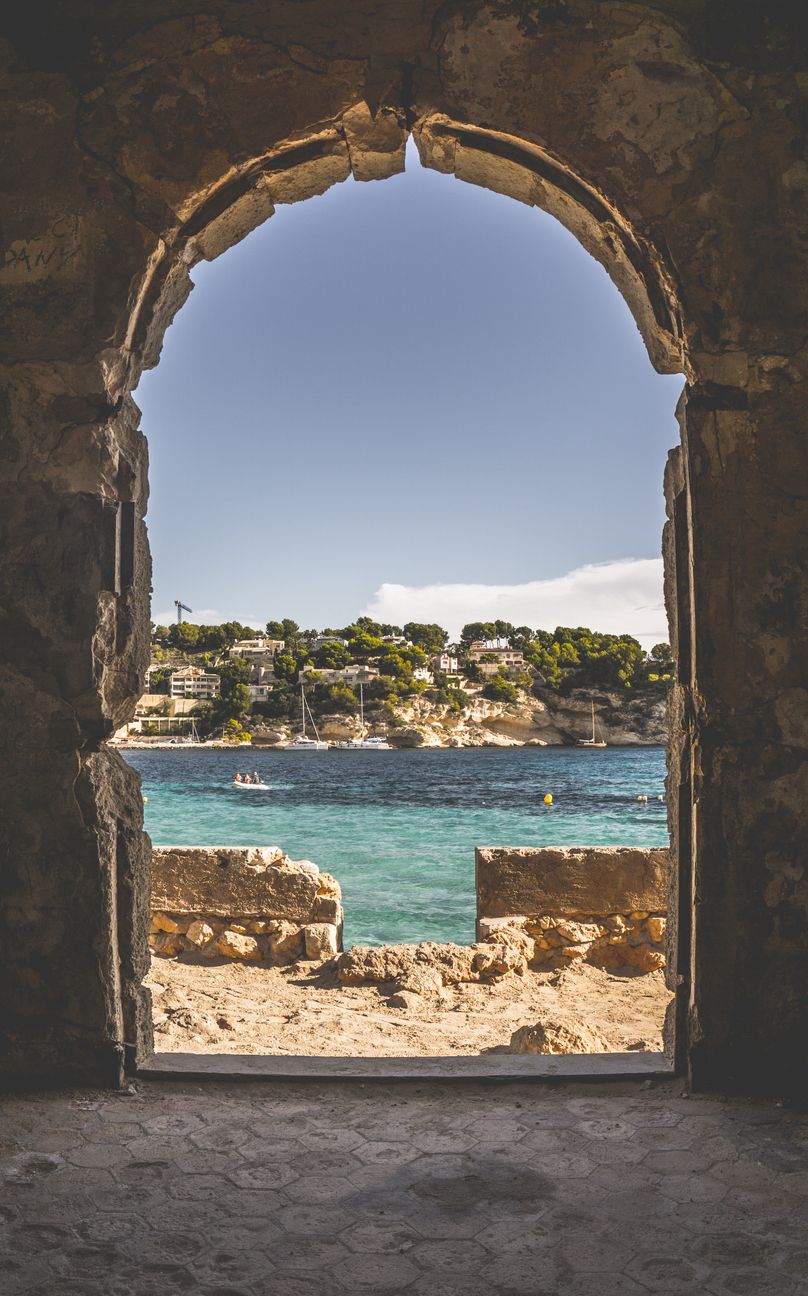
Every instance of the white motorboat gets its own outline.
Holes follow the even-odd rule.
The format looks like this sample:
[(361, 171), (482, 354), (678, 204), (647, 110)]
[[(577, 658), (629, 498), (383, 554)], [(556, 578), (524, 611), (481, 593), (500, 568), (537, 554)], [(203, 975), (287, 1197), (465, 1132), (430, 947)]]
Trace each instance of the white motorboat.
[[(305, 698), (304, 685), (301, 680), (301, 702), (302, 732), (281, 749), (288, 752), (300, 752), (323, 751), (329, 749), (330, 743), (320, 740), (314, 720)], [(315, 735), (314, 739), (309, 738), (306, 733), (306, 720), (307, 712)]]
[(360, 736), (333, 744), (334, 748), (340, 750), (391, 750), (390, 744), (382, 737), (365, 737), (363, 686), (360, 681)]

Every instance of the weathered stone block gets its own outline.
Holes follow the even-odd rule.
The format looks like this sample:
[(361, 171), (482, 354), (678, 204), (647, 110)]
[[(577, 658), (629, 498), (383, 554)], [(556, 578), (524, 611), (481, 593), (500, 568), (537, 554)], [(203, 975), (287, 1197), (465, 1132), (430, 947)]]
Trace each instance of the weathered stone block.
[(216, 950), (225, 957), (243, 959), (249, 961), (260, 961), (261, 957), (260, 945), (254, 937), (229, 929), (225, 929), (216, 941)]
[(290, 963), (301, 957), (304, 951), (304, 941), (302, 929), (294, 923), (278, 920), (267, 923), (267, 941), (269, 954), (273, 962), (282, 963)]
[(196, 920), (190, 924), (185, 934), (186, 940), (190, 942), (193, 946), (200, 947), (204, 945), (213, 938), (214, 934), (213, 929), (206, 923), (200, 920)]
[(281, 855), (276, 849), (213, 847), (209, 848), (165, 847), (153, 851), (153, 902), (156, 907), (176, 914), (181, 912), (225, 917), (270, 917), (305, 922), (311, 918), (318, 891), (318, 880), (310, 871), (276, 864)]
[(572, 848), (502, 848), (479, 848), (476, 853), (477, 903), (478, 919), (516, 914), (561, 916), (624, 913), (634, 910), (665, 911), (667, 900), (668, 850), (625, 847)]
[(306, 957), (313, 960), (324, 960), (337, 956), (339, 949), (337, 928), (332, 923), (312, 923), (303, 928)]

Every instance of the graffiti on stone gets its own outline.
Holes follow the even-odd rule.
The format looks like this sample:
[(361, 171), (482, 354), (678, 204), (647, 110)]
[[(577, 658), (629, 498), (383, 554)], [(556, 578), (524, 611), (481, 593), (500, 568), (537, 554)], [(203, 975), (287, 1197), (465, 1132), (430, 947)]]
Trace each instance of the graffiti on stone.
[(0, 266), (0, 279), (9, 284), (22, 284), (57, 276), (74, 277), (79, 268), (81, 220), (76, 216), (62, 216), (54, 219), (43, 233), (13, 241), (4, 249)]

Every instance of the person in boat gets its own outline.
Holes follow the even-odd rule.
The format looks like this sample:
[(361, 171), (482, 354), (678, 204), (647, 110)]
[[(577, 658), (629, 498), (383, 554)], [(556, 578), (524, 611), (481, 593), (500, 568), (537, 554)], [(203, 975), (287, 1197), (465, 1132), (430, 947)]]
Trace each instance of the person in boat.
[(236, 773), (233, 781), (237, 784), (242, 782), (242, 776), (240, 771)]
[(260, 777), (257, 771), (253, 771), (252, 782), (256, 785), (260, 785), (261, 781)]
[(252, 785), (252, 780), (249, 773), (245, 773), (243, 780), (244, 784), (248, 785)]

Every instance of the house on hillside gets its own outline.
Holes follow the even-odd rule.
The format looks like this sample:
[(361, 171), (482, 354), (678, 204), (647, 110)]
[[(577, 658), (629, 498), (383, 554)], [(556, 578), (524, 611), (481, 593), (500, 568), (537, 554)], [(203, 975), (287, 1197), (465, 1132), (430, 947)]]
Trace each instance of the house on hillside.
[[(505, 639), (486, 641), (476, 641), (472, 643), (468, 651), (469, 660), (480, 667), (482, 674), (494, 674), (503, 669), (524, 669), (525, 663), (523, 652), (510, 647)], [(482, 658), (494, 657), (495, 661), (483, 661)], [(486, 667), (494, 667), (493, 671), (484, 669)]]
[(332, 635), (317, 635), (313, 642), (312, 650), (316, 651), (328, 644), (336, 644), (344, 647), (348, 647), (348, 640)]
[(189, 666), (173, 672), (169, 678), (169, 696), (173, 698), (191, 698), (199, 700), (209, 700), (219, 696), (220, 678), (218, 674), (206, 672), (201, 667)]
[(458, 658), (450, 653), (443, 652), (433, 656), (431, 660), (431, 664), (434, 670), (450, 674), (454, 674), (458, 672)]
[(231, 657), (240, 657), (250, 661), (256, 661), (262, 659), (272, 660), (278, 653), (282, 652), (286, 641), (267, 637), (258, 637), (254, 639), (236, 641), (229, 650)]
[(340, 669), (319, 669), (314, 666), (308, 666), (300, 671), (300, 679), (305, 681), (308, 676), (316, 675), (320, 682), (331, 683), (342, 683), (354, 688), (361, 684), (367, 684), (381, 675), (378, 669), (364, 665), (350, 665)]

